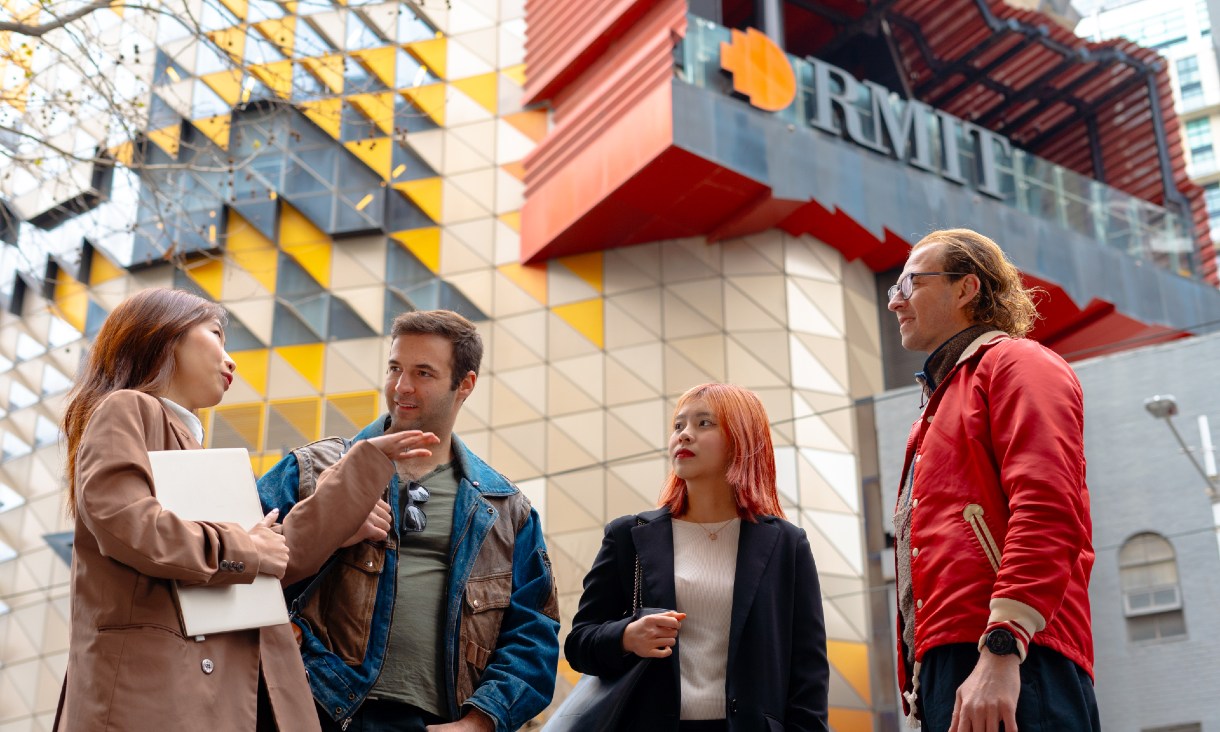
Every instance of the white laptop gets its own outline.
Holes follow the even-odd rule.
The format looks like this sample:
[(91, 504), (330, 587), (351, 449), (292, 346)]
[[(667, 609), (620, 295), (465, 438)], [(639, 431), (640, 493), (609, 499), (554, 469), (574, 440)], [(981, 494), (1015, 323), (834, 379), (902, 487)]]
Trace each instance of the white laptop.
[[(163, 506), (181, 518), (194, 521), (235, 522), (248, 530), (263, 517), (248, 452), (245, 448), (151, 451), (149, 455), (157, 498)], [(288, 616), (279, 580), (269, 575), (258, 575), (252, 584), (239, 584), (215, 587), (177, 587), (185, 631), (190, 637), (288, 623)]]

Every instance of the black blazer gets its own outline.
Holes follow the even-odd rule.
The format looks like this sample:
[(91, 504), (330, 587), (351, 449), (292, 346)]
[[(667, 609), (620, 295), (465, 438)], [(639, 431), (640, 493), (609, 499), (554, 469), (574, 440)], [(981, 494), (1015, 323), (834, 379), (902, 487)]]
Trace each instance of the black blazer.
[[(742, 521), (733, 595), (726, 679), (726, 718), (731, 732), (780, 732), (784, 730), (827, 732), (829, 669), (820, 589), (811, 549), (804, 531), (781, 518), (761, 515), (756, 523)], [(568, 663), (580, 673), (612, 677), (645, 660), (622, 651), (621, 638), (631, 619), (635, 558), (638, 551), (642, 570), (642, 607), (675, 608), (674, 553), (670, 510), (663, 508), (637, 515), (621, 517), (607, 525), (602, 546), (584, 582), (584, 591), (564, 648)], [(666, 659), (654, 659), (637, 688), (630, 711), (620, 727), (624, 730), (677, 730), (679, 718), (681, 633), (674, 653)]]

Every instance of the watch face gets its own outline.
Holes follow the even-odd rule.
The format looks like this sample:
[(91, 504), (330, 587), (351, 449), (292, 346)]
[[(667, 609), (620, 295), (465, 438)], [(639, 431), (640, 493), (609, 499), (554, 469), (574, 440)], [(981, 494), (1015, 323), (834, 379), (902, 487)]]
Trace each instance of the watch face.
[(1016, 643), (1013, 634), (1007, 630), (1000, 628), (992, 631), (987, 635), (986, 644), (989, 651), (995, 655), (1008, 655), (1014, 653), (1016, 649)]

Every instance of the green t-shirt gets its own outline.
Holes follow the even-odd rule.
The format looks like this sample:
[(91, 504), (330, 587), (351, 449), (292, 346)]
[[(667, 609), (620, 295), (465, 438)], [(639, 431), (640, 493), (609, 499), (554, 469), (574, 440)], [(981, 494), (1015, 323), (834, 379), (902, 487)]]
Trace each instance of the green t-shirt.
[[(397, 592), (384, 666), (370, 696), (407, 703), (447, 719), (448, 705), (445, 698), (443, 677), (444, 655), (443, 645), (451, 531), (457, 490), (461, 477), (452, 462), (437, 468), (417, 481), (427, 488), (429, 497), (426, 503), (418, 504), (427, 517), (423, 532), (400, 532)], [(399, 475), (401, 508), (406, 509), (407, 479)]]

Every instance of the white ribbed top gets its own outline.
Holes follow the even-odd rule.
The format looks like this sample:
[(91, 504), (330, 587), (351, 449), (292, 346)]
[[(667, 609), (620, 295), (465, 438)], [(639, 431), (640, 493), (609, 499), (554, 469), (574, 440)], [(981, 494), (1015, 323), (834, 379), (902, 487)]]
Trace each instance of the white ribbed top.
[[(679, 634), (680, 651), (681, 699), (680, 720), (724, 719), (726, 715), (725, 691), (727, 658), (737, 555), (740, 532), (740, 518), (727, 523), (700, 524), (673, 519), (674, 568), (677, 610), (687, 614)], [(716, 532), (717, 540), (710, 540), (708, 532)]]

